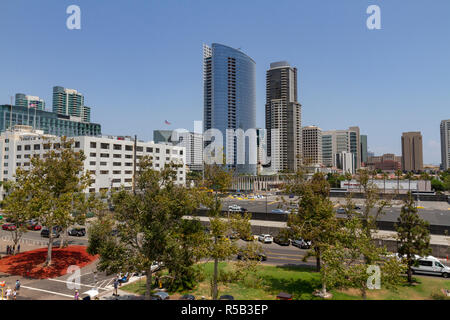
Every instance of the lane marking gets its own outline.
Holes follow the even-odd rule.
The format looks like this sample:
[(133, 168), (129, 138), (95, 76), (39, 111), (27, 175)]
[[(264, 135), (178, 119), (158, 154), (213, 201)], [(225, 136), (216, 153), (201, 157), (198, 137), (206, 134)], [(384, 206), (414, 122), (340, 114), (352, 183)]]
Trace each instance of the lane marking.
[(275, 260), (283, 260), (294, 261), (305, 262), (301, 259), (286, 258), (280, 257), (275, 257), (269, 256), (266, 258), (270, 259), (268, 258), (273, 258)]
[(60, 293), (59, 292), (55, 292), (42, 289), (34, 288), (26, 286), (21, 285), (21, 288), (23, 288), (31, 290), (39, 291), (52, 294), (54, 295), (58, 295), (71, 298), (74, 298), (74, 296)]
[(288, 254), (280, 253), (272, 252), (268, 251), (267, 253), (274, 255), (289, 256), (299, 257), (301, 255), (297, 254)]
[(78, 285), (83, 286), (94, 288), (98, 288), (101, 289), (106, 290), (104, 289), (103, 288), (91, 285), (89, 285), (81, 283), (76, 283), (73, 281), (67, 281), (56, 279), (47, 279), (47, 280), (59, 282), (70, 284)]

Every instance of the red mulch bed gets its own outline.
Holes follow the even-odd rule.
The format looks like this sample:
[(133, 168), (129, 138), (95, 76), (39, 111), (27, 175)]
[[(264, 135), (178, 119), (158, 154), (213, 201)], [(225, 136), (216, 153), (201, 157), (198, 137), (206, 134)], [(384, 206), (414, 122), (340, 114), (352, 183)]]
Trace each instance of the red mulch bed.
[(41, 279), (58, 277), (67, 273), (67, 268), (71, 265), (76, 265), (81, 268), (95, 261), (99, 257), (89, 255), (86, 251), (86, 246), (74, 246), (76, 245), (63, 248), (53, 248), (52, 253), (52, 265), (45, 268), (42, 266), (46, 259), (47, 255), (47, 248), (43, 248), (20, 253), (14, 256), (8, 256), (0, 259), (0, 272), (32, 278)]

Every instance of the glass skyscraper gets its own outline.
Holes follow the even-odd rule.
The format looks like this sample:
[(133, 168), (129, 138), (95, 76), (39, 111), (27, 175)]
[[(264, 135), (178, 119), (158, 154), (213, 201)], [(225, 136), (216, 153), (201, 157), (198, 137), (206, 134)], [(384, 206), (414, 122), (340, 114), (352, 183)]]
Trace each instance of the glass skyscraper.
[(90, 107), (84, 106), (84, 96), (76, 90), (64, 88), (56, 85), (53, 89), (53, 112), (58, 114), (76, 117), (80, 119), (84, 122), (90, 122)]
[[(254, 146), (246, 139), (244, 150), (238, 146), (236, 137), (226, 136), (227, 129), (241, 129), (245, 132), (249, 129), (255, 129), (255, 143), (256, 139), (256, 72), (255, 61), (239, 50), (221, 44), (213, 43), (211, 47), (204, 44), (203, 50), (204, 70), (204, 131), (214, 128), (220, 130), (223, 135), (223, 149), (227, 159), (227, 163), (233, 162), (232, 167), (236, 168), (236, 173), (247, 174), (256, 174), (256, 161), (252, 162), (253, 156), (256, 160), (256, 142)], [(238, 164), (238, 154), (245, 151), (245, 164)]]

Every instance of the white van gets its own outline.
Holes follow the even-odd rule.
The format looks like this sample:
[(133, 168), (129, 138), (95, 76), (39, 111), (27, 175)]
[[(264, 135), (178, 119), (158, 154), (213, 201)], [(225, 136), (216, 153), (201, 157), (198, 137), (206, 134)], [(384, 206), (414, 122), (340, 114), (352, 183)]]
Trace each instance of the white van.
[(417, 264), (412, 267), (413, 272), (416, 273), (421, 273), (426, 274), (443, 276), (444, 278), (448, 278), (450, 275), (450, 267), (448, 267), (444, 265), (436, 258), (432, 256), (427, 256), (429, 257), (417, 257)]

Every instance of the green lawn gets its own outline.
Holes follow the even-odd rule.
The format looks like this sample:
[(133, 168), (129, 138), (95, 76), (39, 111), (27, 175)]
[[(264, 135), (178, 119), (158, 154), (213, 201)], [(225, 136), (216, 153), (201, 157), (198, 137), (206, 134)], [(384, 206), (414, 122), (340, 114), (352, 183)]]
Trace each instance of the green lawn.
[[(320, 299), (312, 295), (314, 289), (320, 289), (320, 275), (309, 268), (301, 267), (291, 267), (259, 266), (256, 274), (249, 276), (246, 280), (236, 283), (221, 284), (219, 287), (219, 295), (229, 294), (240, 300), (270, 300), (275, 299), (277, 294), (281, 292), (285, 292), (293, 294), (294, 299)], [(432, 277), (414, 276), (418, 283), (414, 286), (410, 286), (406, 284), (400, 287), (396, 291), (380, 290), (368, 291), (368, 299), (387, 300), (428, 299), (433, 299), (433, 295), (440, 296), (444, 296), (439, 292), (443, 288), (450, 289), (450, 280), (444, 280), (438, 277)], [(189, 292), (182, 292), (192, 294), (198, 298), (203, 296), (210, 300), (210, 292), (209, 279), (211, 278), (213, 267), (213, 263), (208, 263), (201, 266), (204, 270), (205, 278), (195, 289)], [(333, 299), (343, 300), (356, 299), (360, 299), (358, 290), (351, 290), (341, 291), (333, 290)], [(141, 280), (121, 287), (122, 290), (139, 294), (145, 294), (145, 280)], [(226, 263), (220, 263), (219, 268), (226, 270), (231, 266)], [(171, 294), (171, 297), (175, 299), (182, 294)]]

